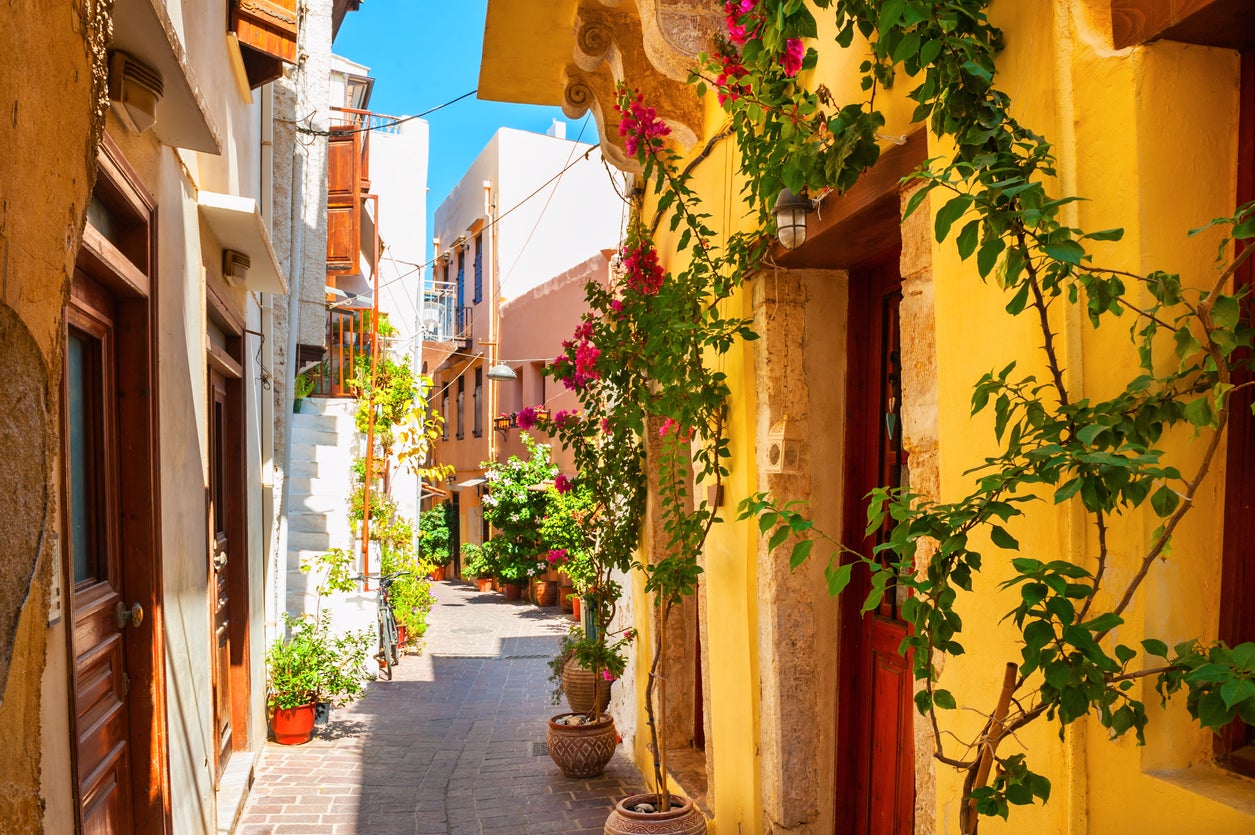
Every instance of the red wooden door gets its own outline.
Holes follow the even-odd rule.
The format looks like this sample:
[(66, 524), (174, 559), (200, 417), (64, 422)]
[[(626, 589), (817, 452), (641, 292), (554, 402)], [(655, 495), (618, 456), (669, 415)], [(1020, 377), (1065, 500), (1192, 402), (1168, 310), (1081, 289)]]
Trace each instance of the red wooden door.
[(115, 303), (112, 297), (82, 272), (76, 272), (67, 318), (63, 403), (63, 450), (64, 496), (73, 692), (72, 705), (76, 735), (76, 775), (81, 827), (83, 833), (131, 833), (133, 828), (127, 658), (123, 613), (130, 614), (124, 598), (120, 549), (117, 369), (114, 340)]
[[(914, 782), (912, 674), (908, 660), (897, 651), (908, 630), (898, 611), (904, 590), (890, 586), (878, 608), (867, 614), (860, 612), (870, 586), (870, 573), (858, 568), (842, 597), (839, 690), (838, 695), (837, 832), (843, 835), (909, 835), (913, 832)], [(853, 545), (861, 540), (866, 556), (885, 535), (884, 529), (864, 539), (868, 492), (879, 486), (907, 486), (906, 457), (902, 449), (898, 310), (901, 297), (897, 249), (850, 273), (845, 512), (845, 539)]]
[(210, 585), (213, 637), (213, 655), (214, 729), (218, 748), (216, 758), (218, 777), (222, 773), (232, 750), (231, 638), (231, 609), (228, 583), (232, 545), (229, 536), (229, 493), (232, 482), (230, 423), (226, 380), (218, 371), (210, 371), (210, 391), (209, 542), (211, 572)]

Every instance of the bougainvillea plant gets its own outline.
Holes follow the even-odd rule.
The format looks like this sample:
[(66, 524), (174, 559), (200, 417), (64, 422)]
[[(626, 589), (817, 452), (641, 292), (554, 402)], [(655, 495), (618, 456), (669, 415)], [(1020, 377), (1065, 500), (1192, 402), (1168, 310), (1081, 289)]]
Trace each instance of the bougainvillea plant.
[[(904, 211), (912, 213), (931, 197), (936, 202), (935, 235), (975, 262), (979, 277), (1006, 292), (1008, 316), (1029, 316), (1041, 333), (1046, 380), (1017, 370), (1015, 362), (997, 364), (973, 390), (973, 414), (993, 409), (995, 437), (968, 496), (944, 504), (900, 490), (876, 490), (869, 499), (868, 531), (895, 522), (874, 560), (815, 530), (799, 505), (779, 506), (763, 494), (742, 501), (742, 517), (755, 517), (773, 549), (792, 540), (791, 563), (803, 563), (819, 540), (834, 545), (826, 576), (835, 595), (858, 569), (872, 572), (866, 612), (895, 584), (911, 591), (901, 607), (912, 631), (904, 647), (923, 686), (915, 703), (933, 727), (937, 760), (965, 773), (961, 831), (975, 833), (981, 815), (1007, 816), (1011, 805), (1047, 800), (1050, 781), (1031, 770), (1027, 752), (999, 753), (1016, 730), (1042, 718), (1066, 725), (1090, 715), (1118, 736), (1132, 730), (1141, 741), (1148, 716), (1133, 687), (1138, 678), (1153, 677), (1163, 698), (1185, 688), (1187, 709), (1206, 727), (1219, 728), (1237, 717), (1255, 722), (1255, 646), (1185, 641), (1171, 649), (1155, 637), (1127, 647), (1112, 636), (1155, 562), (1164, 555), (1217, 457), (1235, 389), (1244, 388), (1252, 329), (1233, 277), (1255, 246), (1234, 253), (1233, 242), (1255, 238), (1255, 208), (1248, 204), (1204, 228), (1221, 239), (1219, 265), (1210, 277), (1132, 272), (1100, 264), (1103, 243), (1120, 239), (1121, 229), (1085, 231), (1070, 224), (1065, 207), (1077, 197), (1054, 194), (1055, 163), (1049, 142), (1011, 116), (1011, 97), (994, 83), (1003, 34), (986, 17), (987, 0), (730, 0), (725, 6), (727, 29), (690, 78), (701, 94), (713, 90), (730, 121), (719, 137), (735, 136), (746, 205), (768, 227), (771, 205), (782, 186), (804, 195), (848, 189), (879, 157), (885, 118), (876, 105), (877, 93), (906, 80), (915, 118), (954, 149), (914, 175), (920, 184)], [(657, 641), (665, 640), (666, 614), (696, 584), (701, 546), (717, 517), (693, 482), (718, 483), (730, 458), (723, 414), (729, 389), (713, 358), (753, 335), (745, 321), (726, 317), (722, 304), (759, 265), (766, 243), (755, 233), (717, 235), (688, 180), (692, 170), (667, 145), (668, 128), (638, 92), (621, 87), (619, 131), (653, 195), (651, 223), (638, 194), (622, 256), (629, 278), (587, 288), (591, 312), (556, 364), (557, 376), (584, 398), (612, 379), (617, 409), (603, 421), (609, 432), (627, 430), (648, 443), (667, 540), (638, 564), (661, 612)], [(939, 658), (963, 653), (959, 592), (972, 590), (973, 576), (994, 558), (1013, 573), (1003, 587), (1012, 600), (1003, 626), (1024, 647), (977, 738), (959, 743), (941, 726), (957, 699), (939, 685)], [(1064, 375), (1049, 308), (1078, 305), (1093, 327), (1116, 316), (1132, 323), (1132, 373), (1123, 391), (1105, 400), (1078, 398)], [(1073, 502), (1088, 518), (1098, 549), (1081, 564), (1047, 553), (1026, 556), (1010, 530), (1027, 502)], [(813, 8), (832, 11), (837, 46), (864, 50), (861, 99), (844, 104), (805, 79), (818, 60)], [(1111, 527), (1149, 514), (1160, 522), (1130, 576), (1109, 572)], [(1201, 456), (1186, 473), (1165, 459), (1161, 443), (1173, 429), (1197, 432)], [(667, 220), (685, 266), (667, 273), (652, 233)], [(656, 786), (666, 798), (651, 695), (659, 654), (657, 644), (647, 694)]]
[(483, 518), (495, 531), (488, 545), (502, 580), (514, 584), (522, 584), (548, 567), (544, 559), (547, 549), (540, 535), (540, 524), (547, 511), (545, 485), (557, 472), (551, 461), (549, 445), (539, 444), (524, 431), (519, 435), (527, 454), (525, 458), (511, 455), (506, 462), (491, 461), (483, 464), (488, 491), (483, 500)]

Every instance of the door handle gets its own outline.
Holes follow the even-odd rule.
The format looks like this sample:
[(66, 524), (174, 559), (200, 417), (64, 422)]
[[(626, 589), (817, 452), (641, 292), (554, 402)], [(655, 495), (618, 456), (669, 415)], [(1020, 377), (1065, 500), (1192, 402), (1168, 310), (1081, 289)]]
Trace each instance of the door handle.
[(220, 570), (225, 567), (228, 561), (228, 557), (227, 552), (223, 551), (215, 554), (213, 558), (213, 563), (216, 570)]
[(117, 625), (120, 630), (126, 627), (128, 620), (132, 626), (137, 627), (142, 624), (144, 616), (143, 608), (138, 602), (127, 608), (120, 600), (116, 605), (115, 614), (115, 618)]

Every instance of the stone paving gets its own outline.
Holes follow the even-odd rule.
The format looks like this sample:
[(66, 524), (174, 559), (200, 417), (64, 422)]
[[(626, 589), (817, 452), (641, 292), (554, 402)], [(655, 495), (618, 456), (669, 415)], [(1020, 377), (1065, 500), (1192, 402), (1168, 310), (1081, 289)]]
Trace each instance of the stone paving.
[(372, 683), (362, 700), (334, 711), (329, 727), (318, 729), (310, 744), (292, 747), (267, 744), (247, 803), (235, 832), (239, 835), (392, 835), (494, 833), (520, 835), (599, 832), (616, 799), (641, 790), (641, 775), (619, 750), (601, 778), (586, 781), (565, 778), (543, 750), (547, 718), (565, 709), (551, 705), (547, 661), (570, 622), (555, 609), (539, 609), (527, 603), (506, 603), (500, 595), (478, 593), (471, 585), (433, 582), (436, 601), (421, 654), (406, 656), (394, 672), (394, 681)]

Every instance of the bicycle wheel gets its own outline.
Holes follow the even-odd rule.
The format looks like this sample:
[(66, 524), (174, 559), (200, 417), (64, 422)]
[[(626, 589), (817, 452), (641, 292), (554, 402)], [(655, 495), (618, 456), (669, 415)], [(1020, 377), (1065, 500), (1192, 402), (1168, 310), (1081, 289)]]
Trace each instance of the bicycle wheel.
[(386, 606), (383, 615), (386, 626), (388, 655), (389, 655), (390, 664), (394, 666), (399, 663), (400, 659), (399, 642), (399, 637), (394, 615), (390, 606)]
[[(381, 614), (379, 622), (379, 650), (376, 656), (379, 667), (379, 680), (391, 680), (392, 676), (393, 657), (387, 636), (388, 632), (386, 622)], [(394, 637), (392, 644), (394, 647), (395, 641)]]

